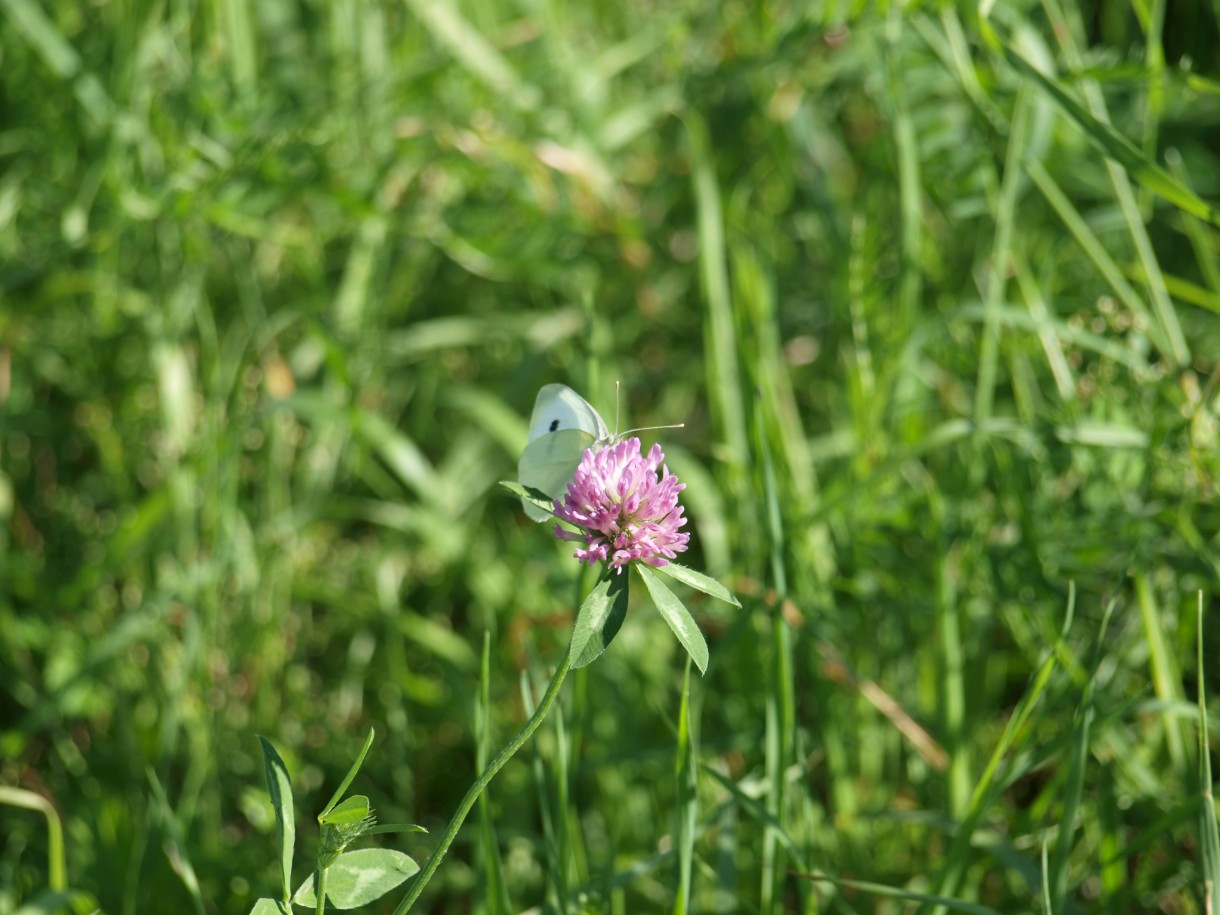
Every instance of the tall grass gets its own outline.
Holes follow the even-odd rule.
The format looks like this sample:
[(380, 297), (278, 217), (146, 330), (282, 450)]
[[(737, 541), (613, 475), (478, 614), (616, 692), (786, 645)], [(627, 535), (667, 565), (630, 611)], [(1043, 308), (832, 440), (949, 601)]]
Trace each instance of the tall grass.
[[(371, 725), (379, 734), (356, 785), (386, 822), (425, 824), (433, 833), (394, 839), (422, 862), (486, 758), (521, 726), (563, 653), (582, 591), (574, 561), (494, 485), (511, 476), (537, 386), (564, 380), (609, 415), (620, 378), (624, 427), (685, 422), (662, 439), (692, 521), (692, 564), (731, 582), (744, 608), (692, 600), (712, 650), (707, 676), (684, 675), (682, 651), (642, 598), (605, 656), (567, 679), (560, 708), (493, 784), (416, 910), (434, 912), (1207, 911), (1217, 876), (1208, 744), (1196, 737), (1220, 694), (1217, 639), (1220, 326), (1220, 9), (1205, 4), (1012, 2), (976, 4), (591, 4), (357, 0), (185, 3), (0, 0), (0, 785), (46, 797), (62, 819), (67, 882), (109, 912), (242, 912), (277, 886), (278, 857), (256, 733), (284, 755), (302, 818), (320, 811)], [(0, 913), (59, 886), (43, 815), (7, 806), (0, 818)]]

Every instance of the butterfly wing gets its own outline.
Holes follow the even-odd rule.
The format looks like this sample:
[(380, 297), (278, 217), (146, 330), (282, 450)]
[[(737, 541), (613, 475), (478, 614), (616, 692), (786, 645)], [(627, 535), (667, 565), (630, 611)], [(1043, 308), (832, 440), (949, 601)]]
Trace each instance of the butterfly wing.
[[(518, 481), (524, 485), (540, 490), (552, 498), (561, 498), (572, 479), (585, 450), (594, 444), (594, 435), (586, 430), (577, 428), (567, 428), (544, 433), (529, 442), (520, 457), (518, 467)], [(549, 519), (550, 515), (532, 503), (522, 500), (523, 507), (527, 515), (534, 521), (541, 522)]]
[(531, 442), (549, 433), (571, 429), (583, 430), (599, 441), (610, 439), (610, 433), (603, 419), (589, 403), (572, 389), (563, 384), (548, 384), (541, 388), (536, 399), (530, 423), (529, 438)]

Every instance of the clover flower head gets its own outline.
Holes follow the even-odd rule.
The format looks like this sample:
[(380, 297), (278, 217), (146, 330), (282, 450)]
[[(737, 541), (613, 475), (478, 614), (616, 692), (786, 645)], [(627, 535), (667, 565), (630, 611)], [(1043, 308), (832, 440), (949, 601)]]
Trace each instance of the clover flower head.
[(690, 534), (678, 530), (687, 522), (677, 496), (685, 487), (662, 463), (664, 456), (659, 445), (654, 444), (647, 456), (641, 455), (640, 439), (633, 437), (599, 450), (587, 449), (562, 500), (554, 500), (555, 517), (579, 527), (579, 532), (571, 532), (556, 524), (556, 538), (584, 543), (574, 554), (575, 558), (590, 565), (605, 562), (619, 573), (633, 560), (655, 567), (665, 566), (678, 553), (686, 550)]

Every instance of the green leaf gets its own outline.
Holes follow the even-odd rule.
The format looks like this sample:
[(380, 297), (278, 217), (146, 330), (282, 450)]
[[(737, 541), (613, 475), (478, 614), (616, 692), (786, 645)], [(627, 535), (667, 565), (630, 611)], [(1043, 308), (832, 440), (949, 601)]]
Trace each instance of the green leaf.
[(607, 570), (582, 604), (575, 623), (569, 650), (573, 669), (587, 666), (604, 652), (619, 630), (626, 615), (628, 598), (628, 575), (614, 574)]
[(722, 584), (709, 576), (671, 561), (667, 565), (651, 569), (671, 577), (694, 589), (702, 592), (717, 599), (731, 604), (737, 607), (742, 606), (737, 598)]
[[(325, 895), (328, 903), (338, 909), (350, 909), (367, 904), (381, 897), (418, 872), (420, 868), (409, 856), (392, 849), (370, 848), (347, 852), (339, 856), (327, 870)], [(311, 875), (292, 898), (294, 904), (309, 907), (317, 906), (314, 891), (314, 875)]]
[(262, 748), (268, 789), (276, 815), (278, 840), (280, 848), (280, 865), (284, 899), (289, 899), (291, 891), (291, 876), (295, 839), (295, 825), (290, 778), (285, 764), (271, 743), (260, 735), (258, 739)]
[(291, 911), (290, 907), (284, 902), (265, 897), (258, 899), (250, 911), (249, 915), (290, 915)]
[(685, 606), (664, 583), (653, 568), (637, 563), (637, 568), (658, 610), (689, 654), (702, 673), (706, 673), (709, 656), (707, 645), (697, 624)]
[(366, 796), (355, 795), (346, 799), (341, 803), (332, 807), (329, 811), (319, 815), (318, 822), (337, 826), (358, 823), (368, 816), (370, 807), (369, 800)]
[(541, 490), (533, 487), (529, 487), (514, 481), (500, 481), (499, 485), (514, 495), (534, 505), (550, 514), (554, 513), (554, 500)]
[[(374, 739), (375, 729), (371, 727), (362, 748), (346, 775), (318, 817), (319, 823), (324, 822), (323, 818), (333, 810), (341, 797), (354, 779), (367, 755)], [(365, 803), (365, 814), (367, 814), (367, 797)]]

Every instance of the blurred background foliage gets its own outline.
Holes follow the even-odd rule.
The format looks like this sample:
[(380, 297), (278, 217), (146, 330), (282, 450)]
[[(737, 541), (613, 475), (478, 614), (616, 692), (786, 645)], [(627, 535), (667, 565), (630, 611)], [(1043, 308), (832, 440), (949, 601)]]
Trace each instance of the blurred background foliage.
[[(1215, 221), (1181, 202), (1220, 194), (1220, 8), (1209, 4), (1032, 2), (960, 3), (566, 3), (541, 0), (0, 1), (0, 782), (45, 794), (66, 819), (69, 879), (108, 911), (242, 911), (274, 889), (275, 852), (255, 733), (274, 740), (295, 774), (300, 818), (319, 810), (372, 724), (379, 735), (359, 784), (383, 820), (441, 828), (474, 775), (477, 742), (498, 746), (524, 717), (521, 683), (540, 683), (564, 648), (579, 589), (574, 562), (495, 485), (512, 477), (536, 388), (564, 380), (611, 416), (620, 379), (624, 427), (684, 421), (662, 439), (693, 521), (691, 565), (723, 577), (744, 599), (741, 613), (694, 601), (712, 648), (712, 669), (693, 689), (701, 764), (693, 912), (901, 911), (900, 903), (793, 876), (806, 870), (979, 900), (1006, 912), (1036, 908), (1044, 841), (1064, 911), (1201, 911), (1193, 723), (1196, 590), (1215, 614), (1220, 528), (1216, 499), (1220, 262)], [(659, 911), (673, 907), (674, 745), (682, 656), (661, 621), (640, 603), (609, 653), (571, 681), (564, 715), (490, 789), (495, 853), (469, 833), (428, 894), (428, 911)], [(0, 817), (0, 912), (46, 886), (44, 823), (9, 808)], [(1038, 707), (961, 848), (952, 846), (990, 753), (1023, 697)], [(476, 726), (483, 633), (490, 633), (490, 733)], [(1118, 134), (1145, 168), (1123, 170), (1100, 153)], [(1035, 689), (1030, 676), (1053, 651), (1055, 673)], [(410, 835), (400, 847), (422, 860), (431, 840)], [(1220, 658), (1215, 625), (1207, 624), (1204, 651)], [(1076, 617), (1059, 640), (1073, 582)]]

